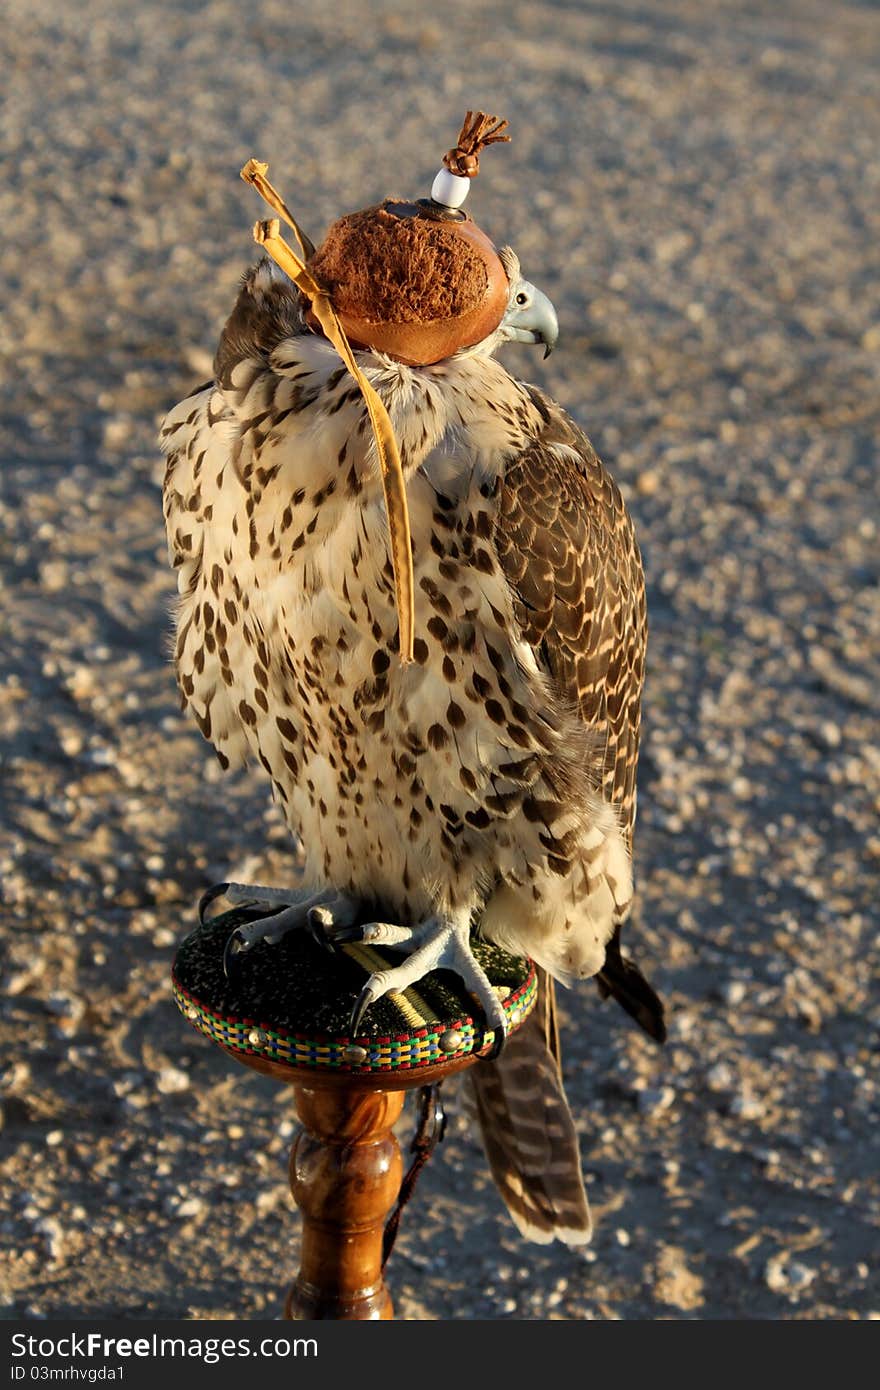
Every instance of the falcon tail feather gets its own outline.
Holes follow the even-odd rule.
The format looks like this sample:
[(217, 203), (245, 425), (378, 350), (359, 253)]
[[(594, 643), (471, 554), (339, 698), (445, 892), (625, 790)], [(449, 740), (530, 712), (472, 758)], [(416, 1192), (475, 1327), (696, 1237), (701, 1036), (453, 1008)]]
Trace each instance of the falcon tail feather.
[(578, 1139), (560, 1076), (553, 980), (540, 970), (538, 1005), (523, 1026), (509, 1037), (499, 1058), (479, 1063), (468, 1072), (485, 1151), (496, 1186), (522, 1236), (542, 1245), (557, 1239), (570, 1246), (584, 1245), (591, 1239), (592, 1223), (582, 1175)]
[(595, 978), (602, 999), (612, 996), (652, 1039), (661, 1044), (665, 1042), (667, 1035), (663, 1003), (634, 962), (621, 954), (617, 931), (607, 946), (604, 966)]

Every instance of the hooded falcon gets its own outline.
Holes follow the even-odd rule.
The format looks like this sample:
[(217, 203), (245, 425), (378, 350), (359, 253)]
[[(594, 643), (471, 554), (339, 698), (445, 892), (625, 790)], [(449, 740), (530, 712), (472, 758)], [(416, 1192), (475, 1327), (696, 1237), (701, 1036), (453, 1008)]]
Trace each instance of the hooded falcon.
[[(336, 222), (317, 251), (299, 233), (305, 271), (291, 276), (266, 257), (246, 275), (215, 355), (215, 377), (170, 412), (160, 432), (167, 459), (164, 505), (171, 559), (179, 574), (175, 670), (183, 699), (225, 768), (258, 759), (306, 856), (302, 886), (292, 889), (220, 884), (230, 902), (263, 902), (267, 916), (232, 933), (226, 960), (235, 969), (255, 941), (306, 928), (330, 942), (354, 939), (393, 948), (401, 962), (369, 977), (352, 1015), (352, 1037), (371, 1002), (438, 969), (454, 969), (478, 1000), (496, 1037), (495, 1053), (468, 1071), (492, 1175), (520, 1231), (530, 1239), (582, 1244), (591, 1232), (576, 1135), (562, 1085), (552, 982), (594, 977), (657, 1040), (664, 1038), (663, 1005), (619, 944), (633, 895), (631, 857), (646, 622), (644, 581), (637, 543), (621, 494), (576, 423), (544, 393), (512, 377), (495, 356), (510, 340), (554, 346), (558, 329), (551, 301), (522, 277), (515, 252), (496, 248), (461, 209), (482, 148), (503, 138), (504, 122), (471, 113), (425, 201), (391, 200)], [(504, 1044), (504, 1013), (469, 945), (471, 931), (540, 966), (540, 1005)], [(407, 528), (392, 511), (375, 418), (387, 420), (399, 453)], [(410, 634), (402, 621), (401, 570), (409, 565)]]

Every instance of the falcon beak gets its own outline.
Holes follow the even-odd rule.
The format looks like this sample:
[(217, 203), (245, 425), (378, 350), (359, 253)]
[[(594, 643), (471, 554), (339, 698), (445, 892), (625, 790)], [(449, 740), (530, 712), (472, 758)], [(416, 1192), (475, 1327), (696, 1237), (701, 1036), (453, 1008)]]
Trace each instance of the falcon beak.
[(535, 344), (541, 342), (545, 345), (544, 359), (549, 356), (558, 339), (558, 320), (553, 304), (547, 296), (527, 281), (519, 280), (512, 290), (509, 305), (501, 324), (502, 341), (515, 341)]

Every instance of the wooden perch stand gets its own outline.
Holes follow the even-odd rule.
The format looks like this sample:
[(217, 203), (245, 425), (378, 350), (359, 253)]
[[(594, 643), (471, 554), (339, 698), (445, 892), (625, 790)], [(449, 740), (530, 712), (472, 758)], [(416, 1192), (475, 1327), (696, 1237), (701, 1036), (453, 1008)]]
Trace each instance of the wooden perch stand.
[[(291, 934), (275, 945), (259, 943), (235, 980), (225, 978), (222, 953), (230, 933), (243, 919), (243, 908), (201, 924), (178, 948), (172, 976), (176, 1002), (190, 1023), (243, 1065), (292, 1086), (301, 1129), (292, 1145), (289, 1170), (292, 1195), (303, 1217), (301, 1267), (286, 1297), (285, 1316), (291, 1319), (392, 1319), (392, 1302), (382, 1274), (388, 1247), (388, 1220), (400, 1194), (404, 1162), (393, 1128), (402, 1110), (407, 1090), (430, 1087), (478, 1061), (494, 1040), (470, 1014), (474, 1004), (457, 979), (445, 971), (427, 977), (401, 998), (387, 997), (371, 1008), (356, 1039), (346, 1035), (347, 1016), (373, 961), (362, 961), (363, 948), (331, 954), (316, 944), (306, 932)], [(536, 980), (532, 965), (489, 946), (480, 946), (483, 967), (499, 992), (511, 1031), (519, 1026), (535, 1004)], [(427, 1090), (422, 1091), (427, 1106), (416, 1142), (417, 1156), (404, 1187), (433, 1148)]]
[(294, 1086), (295, 1107), (302, 1127), (291, 1147), (289, 1170), (291, 1191), (302, 1216), (301, 1267), (286, 1297), (285, 1316), (290, 1319), (392, 1319), (392, 1301), (383, 1277), (385, 1227), (400, 1192), (404, 1160), (393, 1128), (402, 1111), (407, 1091), (429, 1085), (475, 1062), (473, 1055), (414, 1074), (394, 1077), (316, 1076), (295, 1068), (227, 1051), (239, 1062)]

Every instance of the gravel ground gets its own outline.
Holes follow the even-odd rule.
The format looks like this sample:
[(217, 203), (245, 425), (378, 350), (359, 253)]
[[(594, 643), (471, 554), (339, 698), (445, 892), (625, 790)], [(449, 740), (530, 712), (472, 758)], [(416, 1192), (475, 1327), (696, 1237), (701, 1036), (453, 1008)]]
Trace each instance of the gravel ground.
[(164, 551), (155, 429), (164, 410), (205, 374), (260, 212), (236, 172), (257, 153), (314, 237), (335, 217), (391, 191), (424, 191), (468, 104), (508, 115), (515, 143), (488, 156), (473, 212), (558, 304), (563, 338), (550, 363), (516, 348), (508, 364), (549, 388), (585, 426), (629, 497), (645, 552), (652, 628), (636, 856), (641, 898), (628, 938), (670, 1006), (670, 1043), (657, 1051), (586, 984), (565, 995), (567, 1074), (598, 1228), (588, 1257), (524, 1244), (507, 1221), (461, 1112), (423, 1181), (390, 1269), (400, 1318), (859, 1318), (880, 1316), (876, 993), (880, 639), (877, 483), (880, 13), (875, 5), (757, 0), (416, 5), (178, 0), (176, 4), (9, 0), (0, 39), (6, 73), (2, 267), (8, 284), (2, 327), (2, 825), (3, 944), (0, 1301), (7, 1317), (275, 1317), (296, 1258), (297, 1229), (284, 1174), (293, 1116), (284, 1089), (240, 1070), (184, 1026), (169, 997), (169, 962), (203, 885), (228, 873), (291, 879), (289, 840), (259, 774), (227, 777), (178, 708), (166, 647), (173, 582)]

